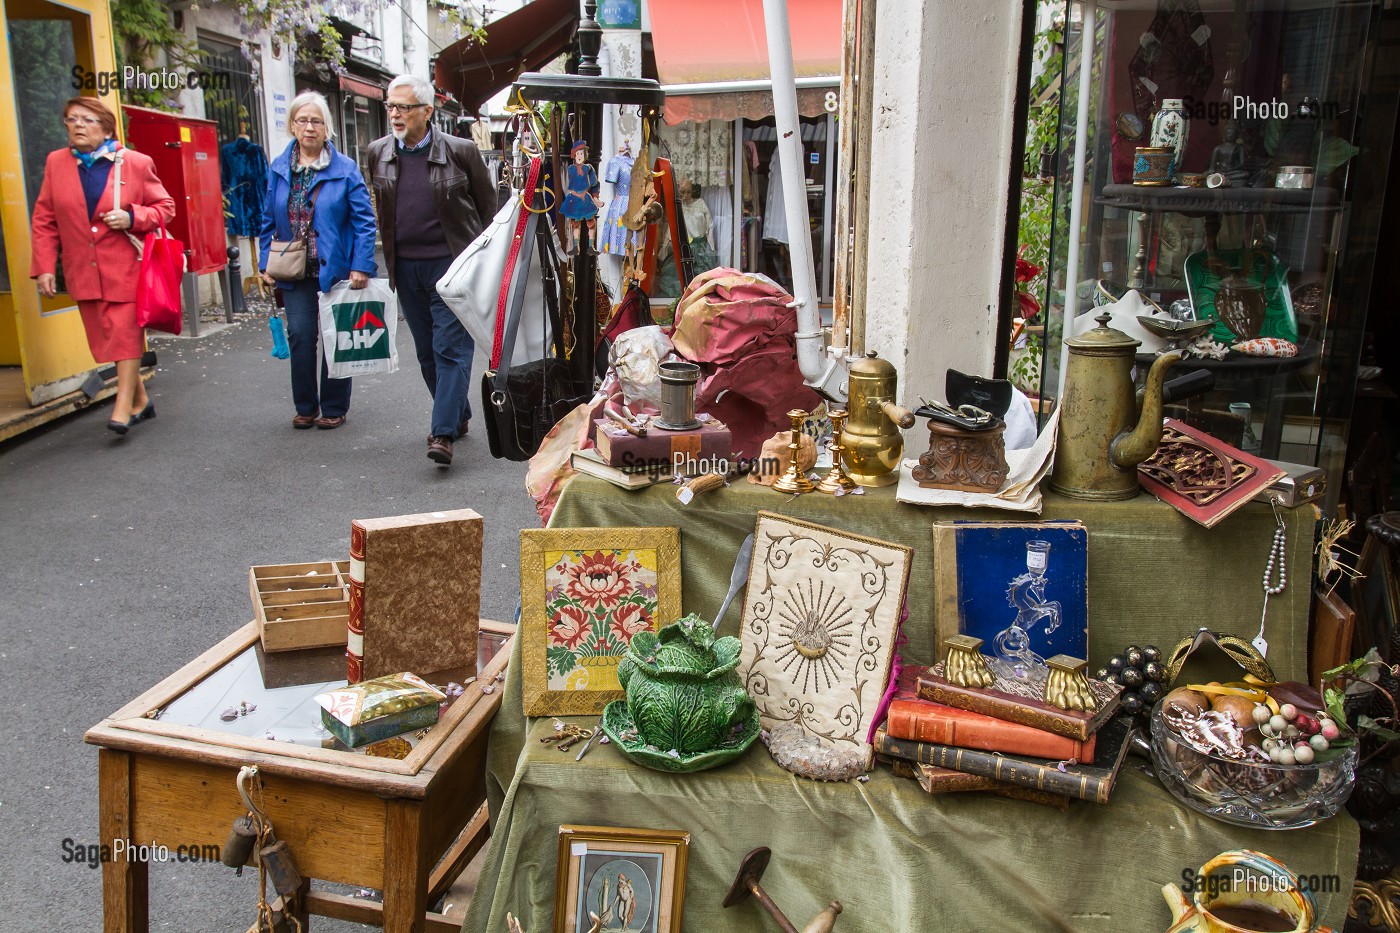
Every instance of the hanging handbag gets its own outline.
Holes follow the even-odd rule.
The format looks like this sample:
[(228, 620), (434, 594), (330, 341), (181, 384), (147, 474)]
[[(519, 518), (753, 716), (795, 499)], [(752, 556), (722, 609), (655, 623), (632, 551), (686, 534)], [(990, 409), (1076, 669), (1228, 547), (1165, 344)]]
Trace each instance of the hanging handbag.
[(298, 281), (306, 277), (307, 270), (308, 240), (315, 236), (314, 227), (314, 216), (315, 204), (320, 192), (318, 185), (310, 197), (310, 214), (304, 234), (289, 241), (279, 241), (275, 239), (270, 243), (266, 272), (274, 279), (281, 282)]
[[(492, 457), (524, 462), (534, 456), (547, 433), (557, 421), (591, 396), (591, 386), (576, 386), (561, 341), (562, 329), (559, 316), (559, 291), (556, 277), (557, 259), (548, 223), (541, 223), (542, 208), (523, 212), (512, 243), (516, 244), (498, 293), (498, 308), (490, 366), (483, 378), (482, 392), (488, 441)], [(543, 314), (548, 320), (548, 332), (554, 334), (554, 354), (513, 366), (512, 358), (524, 318), (534, 316), (524, 312), (530, 284), (527, 279), (532, 256), (538, 249), (543, 280)], [(533, 194), (538, 175), (534, 167), (526, 190)]]
[(139, 273), (136, 303), (136, 319), (139, 326), (177, 335), (181, 334), (183, 321), (181, 284), (185, 269), (185, 253), (183, 243), (170, 236), (162, 219), (157, 230), (146, 234)]
[[(127, 231), (125, 235), (135, 248), (139, 259), (136, 305), (136, 319), (138, 326), (178, 335), (182, 332), (183, 314), (182, 278), (186, 269), (186, 258), (183, 244), (169, 235), (162, 219), (158, 231), (149, 232), (143, 241)], [(121, 211), (123, 158), (119, 149), (113, 161), (113, 209)], [(134, 211), (128, 211), (134, 222)]]
[[(437, 293), (479, 346), (494, 341), (500, 316), (508, 310), (500, 301), (502, 283), (508, 273), (508, 263), (514, 263), (520, 246), (516, 236), (523, 232), (526, 213), (521, 203), (531, 203), (542, 174), (540, 159), (531, 161), (524, 194), (512, 198), (501, 208), (488, 226), (453, 262), (435, 286)], [(532, 316), (522, 322), (515, 347), (515, 358), (524, 361), (540, 359), (547, 355), (551, 339), (547, 318)], [(529, 290), (524, 299), (526, 307), (540, 307), (544, 302), (541, 256), (533, 252), (529, 264), (520, 272)]]

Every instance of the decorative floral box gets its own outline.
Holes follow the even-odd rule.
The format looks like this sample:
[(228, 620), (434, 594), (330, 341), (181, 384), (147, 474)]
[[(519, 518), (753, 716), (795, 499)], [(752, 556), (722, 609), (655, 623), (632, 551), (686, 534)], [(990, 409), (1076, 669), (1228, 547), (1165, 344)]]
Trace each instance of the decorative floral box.
[(316, 701), (322, 708), (322, 722), (328, 730), (347, 746), (356, 748), (433, 725), (437, 722), (441, 703), (446, 699), (446, 695), (414, 674), (406, 672), (365, 681), (317, 696)]

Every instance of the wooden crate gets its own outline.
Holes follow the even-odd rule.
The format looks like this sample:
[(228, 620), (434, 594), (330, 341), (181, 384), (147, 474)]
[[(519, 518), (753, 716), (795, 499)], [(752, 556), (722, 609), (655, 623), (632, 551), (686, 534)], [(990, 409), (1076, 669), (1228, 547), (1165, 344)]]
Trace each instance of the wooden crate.
[(332, 646), (346, 647), (349, 611), (348, 585), (349, 562), (322, 561), (296, 564), (252, 566), (249, 575), (250, 595), (264, 650), (270, 652)]

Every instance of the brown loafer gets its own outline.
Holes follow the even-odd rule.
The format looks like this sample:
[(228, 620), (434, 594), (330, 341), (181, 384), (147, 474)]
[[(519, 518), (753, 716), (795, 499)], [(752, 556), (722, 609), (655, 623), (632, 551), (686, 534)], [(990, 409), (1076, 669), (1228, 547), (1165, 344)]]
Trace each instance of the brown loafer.
[(331, 417), (323, 416), (318, 418), (314, 422), (315, 426), (320, 429), (332, 429), (337, 428), (344, 424), (346, 420), (345, 416), (337, 416)]
[(312, 415), (303, 415), (297, 414), (292, 420), (292, 424), (294, 428), (299, 430), (312, 428), (316, 422), (316, 416)]
[(453, 457), (453, 444), (451, 439), (444, 436), (431, 436), (428, 440), (427, 457), (442, 466), (450, 465)]

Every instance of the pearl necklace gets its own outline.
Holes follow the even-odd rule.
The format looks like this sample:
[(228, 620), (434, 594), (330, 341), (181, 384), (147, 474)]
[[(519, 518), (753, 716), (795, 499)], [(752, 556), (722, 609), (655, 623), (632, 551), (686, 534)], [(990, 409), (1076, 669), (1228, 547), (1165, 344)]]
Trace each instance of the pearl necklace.
[[(1264, 597), (1260, 628), (1252, 643), (1262, 656), (1267, 656), (1268, 644), (1264, 636), (1269, 598), (1284, 591), (1287, 583), (1287, 526), (1278, 510), (1279, 501), (1277, 497), (1271, 497), (1271, 503), (1276, 521), (1276, 527), (1273, 534), (1267, 562), (1262, 579)], [(1278, 570), (1275, 585), (1270, 584), (1276, 565)]]

